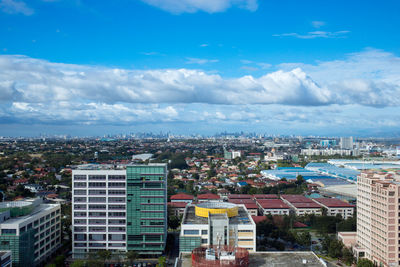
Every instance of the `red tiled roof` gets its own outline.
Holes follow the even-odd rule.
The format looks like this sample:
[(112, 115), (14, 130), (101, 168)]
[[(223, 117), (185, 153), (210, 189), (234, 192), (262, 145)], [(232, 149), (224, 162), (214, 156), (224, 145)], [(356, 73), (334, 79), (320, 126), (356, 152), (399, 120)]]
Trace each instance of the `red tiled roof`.
[(178, 193), (180, 194), (173, 195), (169, 198), (172, 200), (193, 200), (194, 198), (194, 196), (182, 193)]
[(262, 208), (267, 209), (289, 209), (290, 207), (280, 199), (265, 199), (261, 200), (257, 200), (258, 203)]
[(309, 226), (305, 224), (300, 222), (294, 222), (293, 225), (294, 228), (305, 228)]
[(197, 199), (202, 199), (200, 200), (209, 199), (220, 199), (220, 196), (215, 194), (208, 193), (206, 194), (201, 194), (197, 196)]
[(228, 198), (231, 199), (251, 199), (252, 197), (252, 195), (244, 194), (232, 194), (228, 195)]
[(258, 207), (256, 203), (244, 203), (245, 207), (248, 209), (258, 209)]
[(253, 221), (256, 223), (256, 224), (265, 220), (267, 220), (267, 217), (265, 216), (252, 216)]
[(258, 199), (277, 199), (279, 198), (278, 195), (274, 194), (255, 194), (254, 193), (253, 198)]
[(354, 205), (348, 203), (335, 198), (315, 198), (314, 200), (323, 205), (331, 208), (340, 207), (354, 207)]
[(297, 202), (295, 203), (291, 203), (294, 207), (299, 208), (320, 208), (322, 207), (318, 204), (314, 202), (299, 203)]
[(252, 199), (230, 199), (228, 200), (230, 203), (239, 204), (254, 203), (256, 202)]
[(302, 195), (281, 195), (281, 198), (286, 200), (291, 203), (315, 203), (312, 200)]

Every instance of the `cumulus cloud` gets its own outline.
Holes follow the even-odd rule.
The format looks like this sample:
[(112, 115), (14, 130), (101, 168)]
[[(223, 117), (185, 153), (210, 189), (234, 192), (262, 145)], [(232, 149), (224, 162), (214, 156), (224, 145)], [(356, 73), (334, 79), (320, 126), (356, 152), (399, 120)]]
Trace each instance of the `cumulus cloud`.
[[(317, 110), (315, 114), (309, 114), (308, 110), (325, 109), (332, 106), (341, 107), (353, 105), (375, 108), (393, 107), (397, 109), (400, 105), (400, 58), (390, 53), (378, 50), (369, 49), (364, 51), (347, 55), (344, 59), (313, 64), (290, 63), (277, 65), (280, 70), (268, 73), (260, 77), (249, 75), (236, 78), (225, 78), (219, 75), (193, 69), (171, 69), (137, 70), (55, 63), (23, 56), (0, 56), (0, 122), (13, 120), (33, 122), (37, 121), (50, 123), (55, 121), (91, 123), (100, 123), (105, 122), (126, 124), (147, 121), (170, 122), (210, 120), (219, 121), (264, 121), (270, 116), (306, 122), (313, 116), (321, 115)], [(289, 107), (299, 108), (286, 113), (273, 115), (271, 109), (288, 110)], [(271, 106), (266, 115), (261, 115), (253, 106), (260, 110), (265, 110)], [(246, 65), (254, 63), (245, 61)]]
[(0, 10), (1, 10), (6, 13), (11, 14), (22, 14), (28, 16), (34, 14), (34, 10), (26, 5), (26, 3), (22, 1), (10, 0), (1, 0), (0, 3)]
[(203, 11), (209, 13), (222, 12), (233, 6), (234, 6), (252, 11), (255, 11), (258, 7), (258, 0), (141, 0), (141, 1), (166, 11), (174, 14), (189, 13), (194, 13), (199, 11)]

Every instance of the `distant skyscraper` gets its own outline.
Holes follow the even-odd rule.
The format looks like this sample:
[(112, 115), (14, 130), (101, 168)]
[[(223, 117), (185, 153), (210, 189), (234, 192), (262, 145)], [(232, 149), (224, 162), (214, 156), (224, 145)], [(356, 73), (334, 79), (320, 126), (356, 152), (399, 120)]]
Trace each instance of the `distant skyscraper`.
[(353, 149), (353, 137), (341, 137), (340, 140), (340, 145), (341, 149)]
[(122, 253), (128, 250), (136, 250), (140, 255), (160, 256), (165, 248), (167, 232), (167, 197), (166, 193), (167, 183), (167, 164), (149, 164), (147, 165), (123, 165), (119, 166), (109, 165), (82, 165), (73, 170), (73, 254), (74, 258), (83, 258), (88, 253), (103, 250), (118, 251)]

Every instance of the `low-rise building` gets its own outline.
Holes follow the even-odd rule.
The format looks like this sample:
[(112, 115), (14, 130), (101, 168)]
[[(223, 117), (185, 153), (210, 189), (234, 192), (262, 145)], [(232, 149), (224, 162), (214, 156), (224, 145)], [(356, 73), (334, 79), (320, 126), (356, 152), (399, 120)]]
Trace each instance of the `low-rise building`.
[(289, 205), (292, 210), (297, 216), (301, 216), (309, 214), (320, 215), (322, 215), (322, 209), (321, 205), (318, 204), (312, 200), (304, 196), (300, 195), (281, 195), (281, 199), (286, 203)]
[(219, 195), (208, 193), (204, 194), (200, 194), (197, 196), (197, 200), (199, 203), (206, 202), (222, 202), (222, 200)]
[(256, 251), (256, 226), (244, 205), (238, 205), (231, 203), (205, 202), (195, 205), (191, 204), (186, 207), (181, 226), (180, 239), (180, 252), (190, 252), (194, 249), (201, 246), (223, 245), (238, 246), (246, 249), (250, 251)]
[(265, 216), (270, 214), (273, 215), (289, 215), (290, 209), (290, 207), (284, 202), (280, 199), (261, 199), (256, 201), (259, 208), (261, 214)]
[(335, 198), (316, 198), (312, 200), (319, 204), (324, 208), (327, 210), (327, 215), (330, 216), (335, 216), (339, 214), (341, 215), (343, 219), (347, 219), (354, 216), (354, 210), (355, 206), (346, 202), (340, 200)]
[(188, 204), (190, 204), (191, 203), (183, 202), (168, 202), (168, 207), (170, 207), (171, 208), (174, 215), (178, 217), (184, 214), (185, 209)]
[(179, 202), (192, 203), (194, 199), (194, 196), (182, 193), (178, 193), (180, 194), (172, 195), (170, 198), (172, 203), (173, 202)]

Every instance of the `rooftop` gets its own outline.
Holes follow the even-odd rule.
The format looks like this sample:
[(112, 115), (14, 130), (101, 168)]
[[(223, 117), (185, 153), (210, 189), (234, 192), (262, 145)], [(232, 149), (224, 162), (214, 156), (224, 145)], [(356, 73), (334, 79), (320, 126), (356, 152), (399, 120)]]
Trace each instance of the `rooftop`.
[(208, 193), (206, 194), (201, 194), (197, 196), (197, 197), (198, 200), (202, 199), (200, 200), (209, 199), (220, 199), (220, 196), (215, 194)]
[(278, 195), (274, 194), (255, 194), (254, 193), (253, 198), (258, 199), (277, 199), (279, 198)]
[[(190, 205), (186, 207), (185, 213), (182, 222), (184, 224), (208, 224), (208, 218), (206, 217), (200, 217), (195, 215), (195, 207), (194, 205)], [(229, 220), (229, 224), (251, 224), (251, 220), (249, 216), (244, 207), (239, 205), (238, 208), (238, 216), (230, 217)]]
[(130, 163), (128, 164), (85, 164), (72, 166), (71, 168), (75, 170), (125, 170), (127, 166), (165, 166), (168, 164), (164, 163), (156, 163), (142, 164), (138, 164)]
[(329, 207), (355, 207), (355, 206), (348, 203), (335, 198), (315, 198), (314, 200), (323, 205)]
[(264, 200), (259, 200), (257, 201), (262, 208), (267, 209), (289, 209), (290, 207), (280, 199), (262, 199)]
[(178, 193), (180, 194), (173, 195), (169, 198), (172, 200), (193, 200), (194, 198), (194, 196), (182, 193)]
[(12, 218), (9, 219), (1, 223), (0, 227), (2, 227), (3, 228), (8, 226), (9, 225), (13, 225), (22, 223), (31, 217), (41, 212), (48, 210), (50, 210), (55, 207), (59, 205), (60, 204), (41, 204), (37, 206), (36, 206), (32, 212), (30, 214), (23, 216)]
[(251, 199), (252, 197), (251, 195), (243, 194), (232, 194), (228, 195), (228, 198), (231, 199)]
[[(249, 266), (266, 267), (280, 266), (291, 267), (321, 267), (325, 266), (313, 252), (304, 251), (306, 252), (259, 252), (249, 253)], [(181, 253), (180, 260), (178, 267), (191, 267), (192, 263), (191, 252)]]
[(312, 203), (314, 202), (310, 199), (302, 195), (288, 195), (284, 194), (286, 195), (281, 195), (281, 198), (284, 199), (289, 202), (293, 204), (294, 203)]

